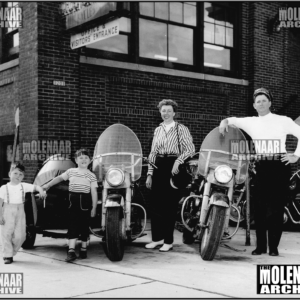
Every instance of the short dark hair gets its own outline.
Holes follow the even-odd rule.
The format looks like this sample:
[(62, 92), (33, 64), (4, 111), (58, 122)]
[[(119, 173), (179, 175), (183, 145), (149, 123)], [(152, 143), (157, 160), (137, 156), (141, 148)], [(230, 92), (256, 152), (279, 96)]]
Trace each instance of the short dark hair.
[(257, 89), (254, 91), (253, 98), (254, 103), (256, 98), (258, 95), (265, 95), (269, 100), (270, 101), (272, 102), (273, 100), (273, 96), (271, 92), (265, 88), (260, 88), (258, 89)]
[(177, 112), (178, 105), (177, 102), (171, 99), (162, 99), (164, 100), (160, 101), (157, 107), (160, 110), (162, 106), (167, 105), (169, 105), (173, 107), (174, 112)]
[(24, 165), (23, 165), (20, 163), (15, 163), (11, 165), (10, 171), (14, 171), (13, 170), (17, 169), (23, 173), (25, 173), (25, 169)]
[(82, 155), (87, 155), (90, 159), (90, 155), (88, 150), (84, 148), (80, 148), (82, 149), (77, 150), (74, 155), (75, 159), (78, 157)]

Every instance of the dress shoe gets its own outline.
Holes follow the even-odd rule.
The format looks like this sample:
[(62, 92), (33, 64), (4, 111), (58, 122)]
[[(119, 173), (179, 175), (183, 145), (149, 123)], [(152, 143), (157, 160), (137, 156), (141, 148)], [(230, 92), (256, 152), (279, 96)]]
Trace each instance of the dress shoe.
[(276, 249), (274, 250), (270, 250), (269, 253), (270, 256), (278, 256), (279, 254), (278, 250)]
[(163, 246), (158, 250), (161, 252), (167, 252), (173, 249), (173, 245), (171, 244), (163, 244)]
[(153, 242), (152, 240), (152, 242), (145, 245), (145, 248), (148, 249), (155, 249), (155, 248), (164, 244), (164, 242), (162, 239), (161, 241)]
[(252, 255), (257, 255), (266, 254), (267, 253), (266, 250), (263, 251), (259, 249), (254, 249), (256, 250), (252, 251)]

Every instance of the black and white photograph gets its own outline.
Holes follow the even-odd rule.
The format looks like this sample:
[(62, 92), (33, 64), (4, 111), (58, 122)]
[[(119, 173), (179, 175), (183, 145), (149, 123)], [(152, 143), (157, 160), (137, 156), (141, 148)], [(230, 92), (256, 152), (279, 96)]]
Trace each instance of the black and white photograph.
[(130, 1), (84, 2), (38, 1), (0, 2), (0, 298), (53, 298), (144, 299), (299, 298), (300, 288), (300, 1), (208, 1)]

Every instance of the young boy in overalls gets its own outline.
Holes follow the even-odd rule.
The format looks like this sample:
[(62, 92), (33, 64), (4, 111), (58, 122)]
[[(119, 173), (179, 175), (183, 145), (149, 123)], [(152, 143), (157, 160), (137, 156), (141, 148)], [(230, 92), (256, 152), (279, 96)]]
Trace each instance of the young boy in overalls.
[(59, 176), (55, 178), (47, 184), (42, 187), (46, 190), (64, 180), (69, 180), (69, 197), (70, 205), (68, 211), (68, 230), (69, 248), (66, 260), (68, 262), (74, 261), (77, 257), (75, 251), (76, 240), (80, 234), (81, 241), (80, 258), (84, 259), (87, 258), (87, 241), (89, 234), (89, 225), (90, 217), (94, 217), (96, 214), (97, 200), (97, 189), (98, 185), (96, 176), (88, 168), (90, 161), (90, 157), (88, 151), (84, 149), (81, 149), (75, 152), (75, 160), (78, 167), (76, 168), (71, 168)]
[(4, 263), (9, 264), (13, 262), (13, 258), (21, 247), (26, 238), (26, 221), (24, 208), (25, 198), (25, 194), (28, 192), (38, 191), (43, 198), (45, 193), (41, 187), (36, 185), (25, 183), (21, 183), (24, 177), (25, 169), (22, 164), (13, 164), (9, 173), (10, 182), (5, 185), (2, 185), (0, 189), (0, 222), (1, 240)]

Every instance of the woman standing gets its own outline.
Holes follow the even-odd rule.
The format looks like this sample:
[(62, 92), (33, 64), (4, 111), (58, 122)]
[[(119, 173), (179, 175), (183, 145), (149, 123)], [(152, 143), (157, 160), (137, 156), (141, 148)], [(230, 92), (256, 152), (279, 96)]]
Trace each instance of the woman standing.
[(149, 160), (157, 166), (155, 170), (149, 164), (146, 183), (147, 188), (152, 189), (151, 206), (151, 219), (152, 241), (144, 247), (151, 250), (161, 245), (160, 252), (167, 252), (173, 248), (173, 235), (176, 218), (178, 203), (181, 197), (180, 192), (171, 186), (170, 181), (172, 175), (178, 174), (180, 164), (183, 164), (185, 159), (194, 154), (195, 150), (191, 135), (187, 127), (174, 121), (174, 117), (177, 111), (178, 104), (174, 101), (169, 99), (164, 99), (158, 105), (159, 110), (163, 121), (155, 130)]
[[(219, 127), (220, 133), (224, 134), (228, 130), (227, 126), (232, 124), (242, 129), (250, 135), (256, 146), (256, 154), (261, 154), (268, 150), (267, 157), (262, 155), (256, 166), (256, 176), (254, 188), (254, 205), (255, 209), (254, 213), (256, 229), (257, 246), (251, 255), (260, 255), (267, 252), (267, 243), (269, 247), (269, 255), (274, 256), (279, 256), (278, 247), (282, 232), (284, 208), (288, 191), (289, 178), (291, 173), (289, 163), (295, 163), (299, 159), (300, 153), (300, 127), (288, 117), (270, 113), (270, 109), (273, 99), (272, 95), (265, 87), (255, 90), (253, 97), (254, 103), (253, 105), (258, 114), (258, 117), (237, 118), (233, 117), (222, 120)], [(292, 134), (298, 138), (298, 145), (294, 154), (287, 154), (285, 144), (287, 134)], [(267, 145), (266, 149), (259, 149), (258, 145)], [(274, 145), (279, 144), (279, 147), (271, 147), (273, 142)], [(267, 240), (267, 231), (268, 233), (268, 243)]]

